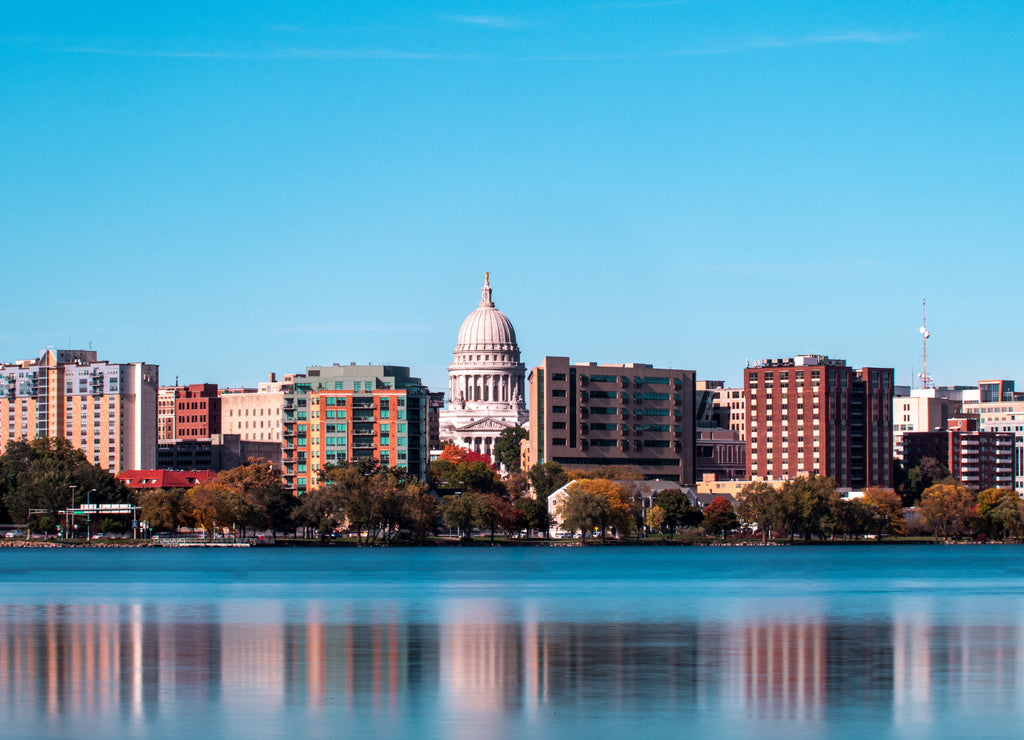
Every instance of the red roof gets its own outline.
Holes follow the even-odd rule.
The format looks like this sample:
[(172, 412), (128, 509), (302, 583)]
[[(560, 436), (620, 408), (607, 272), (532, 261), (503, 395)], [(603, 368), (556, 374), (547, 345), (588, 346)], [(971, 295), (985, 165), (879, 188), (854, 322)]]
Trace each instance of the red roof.
[(117, 478), (133, 490), (163, 488), (191, 488), (215, 477), (216, 473), (210, 470), (171, 470), (157, 469), (155, 470), (131, 470), (120, 473)]

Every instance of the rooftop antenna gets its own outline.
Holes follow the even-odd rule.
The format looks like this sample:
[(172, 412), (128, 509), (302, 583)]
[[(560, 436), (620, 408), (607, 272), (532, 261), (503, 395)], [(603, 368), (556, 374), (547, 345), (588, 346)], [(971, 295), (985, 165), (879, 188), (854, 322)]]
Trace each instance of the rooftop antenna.
[(927, 341), (930, 336), (930, 332), (926, 329), (926, 302), (923, 298), (922, 303), (923, 320), (922, 325), (919, 330), (922, 336), (923, 371), (919, 375), (923, 389), (927, 389), (932, 380), (927, 373)]

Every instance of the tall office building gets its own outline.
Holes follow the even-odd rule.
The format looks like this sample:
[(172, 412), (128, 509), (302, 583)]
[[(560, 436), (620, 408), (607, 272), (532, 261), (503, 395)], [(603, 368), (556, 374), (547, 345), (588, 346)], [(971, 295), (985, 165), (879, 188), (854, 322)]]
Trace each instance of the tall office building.
[(694, 407), (695, 375), (693, 371), (661, 369), (645, 364), (571, 364), (568, 357), (545, 357), (541, 365), (533, 368), (529, 373), (530, 407), (529, 464), (556, 461), (565, 467), (586, 469), (603, 466), (632, 466), (647, 478), (694, 483)]
[(282, 387), (284, 400), (283, 460), (285, 484), (298, 494), (319, 486), (319, 474), (324, 465), (372, 457), (383, 465), (406, 468), (412, 475), (426, 480), (428, 457), (428, 411), (430, 392), (420, 379), (410, 375), (407, 367), (354, 364), (310, 367), (303, 374), (285, 376)]
[(816, 355), (802, 355), (794, 358), (763, 360), (744, 370), (744, 386), (747, 411), (747, 475), (770, 480), (784, 480), (815, 473), (833, 478), (840, 487), (893, 487), (892, 426), (893, 371), (889, 368), (865, 368), (855, 371), (843, 361)]
[(89, 461), (115, 473), (127, 469), (152, 469), (156, 464), (158, 366), (144, 363), (117, 364), (98, 360), (96, 351), (89, 350), (59, 350), (47, 349), (35, 360), (25, 360), (0, 365), (0, 451), (13, 440), (31, 440), (44, 437), (64, 437), (84, 452)]

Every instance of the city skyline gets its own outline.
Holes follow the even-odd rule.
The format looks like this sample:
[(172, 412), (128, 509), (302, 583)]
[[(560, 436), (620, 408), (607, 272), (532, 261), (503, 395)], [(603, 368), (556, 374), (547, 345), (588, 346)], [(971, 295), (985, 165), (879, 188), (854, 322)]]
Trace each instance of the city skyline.
[(357, 8), (313, 8), (294, 3), (206, 6), (181, 4), (20, 7), (9, 9), (0, 45), (4, 94), (0, 107), (5, 274), (0, 360), (34, 358), (45, 347), (96, 349), (110, 361), (158, 363), (162, 384), (210, 382), (236, 387), (321, 364), (378, 362), (408, 366), (433, 389), (444, 390), (460, 321), (475, 307), (485, 270), (491, 271), (495, 303), (514, 324), (528, 368), (550, 355), (683, 369), (739, 387), (746, 361), (816, 352), (862, 365), (894, 367), (896, 385), (908, 385), (921, 368), (921, 299), (928, 300), (928, 373), (942, 386), (1017, 375), (1024, 353), (1011, 342), (1015, 322), (992, 278), (1021, 269), (1021, 92), (1015, 36), (1024, 12), (1018, 5), (890, 7), (886, 2), (775, 5), (725, 0), (557, 5), (534, 3), (362, 4)]

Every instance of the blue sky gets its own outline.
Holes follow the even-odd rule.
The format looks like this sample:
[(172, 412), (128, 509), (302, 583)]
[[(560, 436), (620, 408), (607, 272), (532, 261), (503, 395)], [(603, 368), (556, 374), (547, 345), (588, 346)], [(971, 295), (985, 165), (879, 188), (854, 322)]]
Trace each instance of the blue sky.
[(1016, 377), (1024, 364), (1013, 287), (1023, 265), (1024, 82), (1019, 44), (1024, 5), (1020, 2), (664, 0), (561, 3), (468, 1), (456, 3), (6, 3), (0, 10), (0, 242), (2, 249), (0, 360), (34, 357), (44, 346), (93, 346), (106, 360), (158, 362), (162, 380), (247, 385), (312, 364), (373, 361), (409, 365), (433, 387), (443, 390), (459, 324), (477, 304), (484, 270), (491, 270), (495, 302), (512, 319), (528, 366), (551, 354), (598, 362), (642, 361), (739, 384), (745, 360), (818, 351), (862, 365), (894, 366), (900, 384), (921, 370), (921, 299), (928, 300), (929, 372), (938, 384), (973, 384), (983, 377)]

